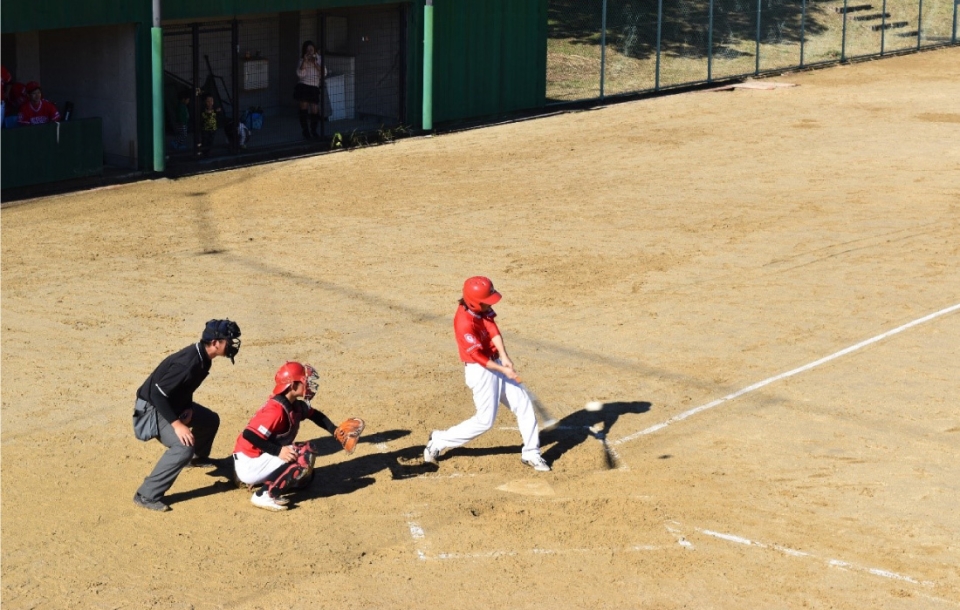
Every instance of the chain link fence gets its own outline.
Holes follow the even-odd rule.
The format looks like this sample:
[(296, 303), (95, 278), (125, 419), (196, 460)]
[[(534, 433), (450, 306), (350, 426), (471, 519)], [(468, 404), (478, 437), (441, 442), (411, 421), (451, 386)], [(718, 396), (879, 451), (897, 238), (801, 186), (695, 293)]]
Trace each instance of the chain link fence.
[(765, 73), (957, 43), (960, 0), (548, 0), (547, 102), (557, 103), (604, 98), (608, 96), (640, 93)]

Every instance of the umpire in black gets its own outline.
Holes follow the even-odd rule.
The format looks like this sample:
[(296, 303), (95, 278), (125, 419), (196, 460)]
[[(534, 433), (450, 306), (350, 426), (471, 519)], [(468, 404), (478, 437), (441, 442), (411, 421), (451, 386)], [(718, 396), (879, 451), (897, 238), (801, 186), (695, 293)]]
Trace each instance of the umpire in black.
[(211, 464), (209, 458), (213, 442), (219, 427), (220, 419), (217, 413), (193, 401), (194, 393), (208, 375), (214, 358), (225, 355), (233, 363), (240, 346), (240, 328), (235, 322), (226, 319), (208, 321), (200, 341), (165, 358), (138, 389), (134, 415), (134, 429), (139, 439), (144, 441), (155, 438), (168, 448), (134, 496), (134, 504), (150, 510), (166, 511), (171, 509), (161, 500), (186, 465), (204, 466)]

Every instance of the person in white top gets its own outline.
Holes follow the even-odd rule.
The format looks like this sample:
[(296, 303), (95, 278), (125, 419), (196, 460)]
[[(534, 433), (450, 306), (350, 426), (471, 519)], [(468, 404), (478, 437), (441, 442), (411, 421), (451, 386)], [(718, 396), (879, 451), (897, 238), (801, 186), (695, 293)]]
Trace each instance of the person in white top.
[(297, 70), (298, 82), (295, 88), (294, 97), (299, 103), (299, 116), (303, 137), (307, 139), (320, 137), (317, 128), (320, 118), (320, 111), (319, 107), (321, 92), (320, 86), (322, 78), (326, 77), (327, 71), (312, 41), (303, 42), (301, 57)]

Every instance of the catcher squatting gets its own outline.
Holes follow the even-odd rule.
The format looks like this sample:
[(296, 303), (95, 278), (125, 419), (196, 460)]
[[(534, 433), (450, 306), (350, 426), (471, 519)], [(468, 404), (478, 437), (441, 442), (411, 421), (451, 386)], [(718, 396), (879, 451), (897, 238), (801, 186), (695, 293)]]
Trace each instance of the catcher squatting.
[[(156, 439), (168, 449), (134, 495), (135, 505), (159, 512), (171, 510), (162, 499), (185, 466), (205, 467), (215, 465), (208, 457), (221, 420), (215, 412), (193, 401), (193, 394), (209, 374), (213, 358), (226, 355), (233, 363), (240, 347), (240, 329), (236, 322), (228, 320), (209, 320), (199, 341), (165, 358), (138, 389), (133, 417), (134, 434), (142, 441)], [(271, 398), (255, 413), (236, 441), (231, 459), (237, 481), (248, 486), (261, 486), (250, 498), (256, 507), (274, 511), (287, 510), (290, 501), (286, 494), (306, 487), (312, 482), (317, 451), (311, 442), (295, 442), (301, 422), (308, 419), (334, 436), (348, 454), (352, 454), (366, 425), (361, 418), (349, 418), (338, 426), (310, 404), (318, 390), (319, 376), (315, 368), (305, 363), (287, 362), (277, 371)], [(472, 390), (477, 413), (446, 431), (433, 431), (424, 450), (424, 463), (436, 464), (441, 452), (467, 443), (492, 428), (500, 402), (516, 415), (523, 442), (521, 461), (539, 472), (551, 469), (540, 455), (537, 415), (504, 346), (491, 306), (502, 298), (488, 278), (476, 276), (466, 280), (453, 323), (467, 386)]]

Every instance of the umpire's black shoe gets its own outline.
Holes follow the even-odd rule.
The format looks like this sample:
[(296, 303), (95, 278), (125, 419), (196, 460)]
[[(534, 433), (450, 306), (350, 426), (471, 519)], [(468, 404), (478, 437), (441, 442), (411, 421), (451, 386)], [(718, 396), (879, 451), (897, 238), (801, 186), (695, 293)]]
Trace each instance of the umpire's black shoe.
[(210, 468), (218, 466), (218, 463), (212, 459), (208, 457), (195, 457), (190, 460), (187, 466), (190, 468)]
[(160, 512), (165, 512), (171, 510), (169, 506), (159, 500), (153, 501), (149, 500), (138, 493), (136, 493), (133, 500), (136, 505), (149, 510)]

